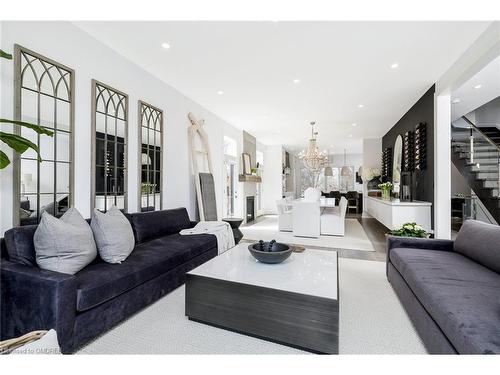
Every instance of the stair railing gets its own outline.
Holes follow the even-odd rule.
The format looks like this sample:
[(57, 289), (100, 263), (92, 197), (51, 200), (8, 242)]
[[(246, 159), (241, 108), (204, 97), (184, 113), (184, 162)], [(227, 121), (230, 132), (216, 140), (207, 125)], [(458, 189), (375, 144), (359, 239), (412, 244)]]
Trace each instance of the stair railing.
[[(465, 116), (462, 116), (462, 118), (468, 125), (470, 130), (469, 149), (470, 163), (473, 164), (475, 163), (475, 158), (477, 142), (474, 142), (477, 134), (477, 139), (483, 139), (491, 146), (496, 150), (490, 156), (492, 160), (496, 158), (497, 162), (498, 187), (500, 190), (500, 148), (489, 136), (485, 134), (469, 119)], [(477, 163), (477, 167), (480, 168), (480, 163)]]
[(497, 225), (496, 221), (492, 217), (490, 213), (485, 209), (481, 203), (480, 199), (474, 194), (469, 195), (460, 195), (456, 197), (464, 200), (462, 207), (462, 220), (464, 221), (469, 219), (478, 220), (488, 223)]
[(480, 129), (481, 128), (476, 127), (474, 123), (465, 116), (462, 116), (462, 119), (464, 119), (470, 127), (471, 129), (471, 137), (472, 135), (472, 129), (473, 129), (480, 134), (483, 138), (500, 152), (500, 147), (487, 135), (483, 133)]

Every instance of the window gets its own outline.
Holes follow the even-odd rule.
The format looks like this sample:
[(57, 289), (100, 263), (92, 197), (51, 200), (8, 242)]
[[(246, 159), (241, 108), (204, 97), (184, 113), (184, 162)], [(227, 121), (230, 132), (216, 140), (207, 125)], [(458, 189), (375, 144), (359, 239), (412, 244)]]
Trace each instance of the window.
[(139, 101), (139, 129), (141, 136), (141, 142), (139, 164), (141, 180), (140, 199), (140, 207), (141, 211), (153, 211), (162, 209), (162, 166), (163, 132), (163, 111), (144, 102)]
[(107, 211), (112, 205), (116, 205), (119, 209), (127, 209), (127, 152), (128, 96), (123, 93), (93, 79), (92, 84), (92, 154), (93, 162), (92, 206), (102, 211)]
[(320, 178), (319, 187), (322, 191), (326, 192), (335, 191), (339, 191), (343, 189), (341, 189), (340, 178), (340, 170), (341, 168), (332, 167), (333, 176), (324, 176), (324, 173), (320, 175)]
[[(355, 180), (354, 173), (352, 172), (350, 176), (341, 176), (341, 167), (332, 167), (333, 176), (325, 176), (322, 171), (317, 178), (317, 187), (326, 193), (333, 191), (339, 191), (343, 192), (352, 191), (356, 189), (354, 184)], [(304, 192), (308, 187), (314, 186), (314, 179), (310, 171), (306, 167), (302, 166), (301, 169), (301, 196)], [(354, 166), (348, 167), (354, 172)]]
[(35, 152), (30, 149), (14, 160), (15, 182), (14, 222), (21, 225), (36, 224), (44, 211), (58, 217), (62, 215), (73, 203), (73, 131), (74, 109), (74, 71), (52, 60), (15, 44), (15, 119), (37, 124), (54, 132), (53, 137), (37, 134), (33, 131), (23, 127), (14, 129), (17, 133), (38, 145), (41, 154), (42, 162), (38, 161)]
[(225, 155), (237, 158), (237, 144), (236, 140), (226, 136), (224, 136), (224, 155)]

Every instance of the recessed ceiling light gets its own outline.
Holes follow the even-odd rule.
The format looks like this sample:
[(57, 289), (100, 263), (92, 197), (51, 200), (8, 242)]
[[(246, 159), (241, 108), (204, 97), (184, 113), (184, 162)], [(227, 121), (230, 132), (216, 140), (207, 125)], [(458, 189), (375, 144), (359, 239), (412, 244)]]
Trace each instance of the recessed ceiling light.
[(456, 104), (461, 102), (461, 99), (460, 98), (456, 98), (452, 100), (452, 104)]
[(166, 42), (165, 42), (161, 44), (162, 48), (166, 49), (170, 49), (170, 44)]
[(400, 66), (399, 65), (398, 63), (394, 63), (390, 65), (390, 68), (392, 69), (396, 69)]
[(365, 106), (362, 104), (358, 104), (357, 108), (358, 106), (358, 108), (362, 108)]
[(219, 95), (223, 95), (224, 93), (224, 92), (219, 90), (218, 92), (217, 90), (217, 94)]
[(293, 84), (294, 83), (296, 84), (300, 82), (300, 79), (297, 78), (293, 80)]
[(357, 123), (352, 123), (352, 126), (355, 127), (357, 126)]
[(351, 134), (350, 133), (348, 137), (351, 138), (354, 136)]
[(474, 89), (479, 89), (483, 86), (480, 84), (478, 84), (474, 86)]

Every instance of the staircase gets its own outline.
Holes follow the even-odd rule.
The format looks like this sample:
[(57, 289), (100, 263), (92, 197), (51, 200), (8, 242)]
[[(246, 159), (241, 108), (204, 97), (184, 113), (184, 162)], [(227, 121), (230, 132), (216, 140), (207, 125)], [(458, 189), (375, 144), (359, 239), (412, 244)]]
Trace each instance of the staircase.
[(482, 128), (478, 128), (481, 132), (491, 140), (499, 147), (500, 147), (500, 131), (498, 128), (494, 127), (480, 127)]
[[(500, 223), (500, 131), (495, 128), (478, 128), (467, 118), (463, 117), (469, 128), (458, 127), (452, 126), (452, 161), (480, 200), (497, 223)], [(471, 144), (471, 136), (473, 140)]]

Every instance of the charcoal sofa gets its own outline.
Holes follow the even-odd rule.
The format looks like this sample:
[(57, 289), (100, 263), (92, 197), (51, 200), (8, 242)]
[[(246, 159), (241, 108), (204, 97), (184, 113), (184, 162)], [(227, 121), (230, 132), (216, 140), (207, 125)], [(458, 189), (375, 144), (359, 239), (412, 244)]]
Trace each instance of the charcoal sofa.
[(217, 255), (217, 241), (215, 236), (206, 234), (181, 236), (179, 230), (193, 227), (195, 223), (190, 221), (186, 208), (170, 210), (128, 214), (134, 233), (136, 244), (130, 256), (120, 264), (108, 264), (99, 258), (74, 275), (70, 275), (41, 269), (36, 265), (33, 238), (37, 225), (13, 228), (5, 233), (0, 266), (1, 288), (0, 302), (1, 318), (1, 340), (19, 336), (34, 330), (55, 328), (63, 354), (71, 353), (118, 323), (183, 284), (187, 272)]
[(429, 352), (433, 354), (500, 354), (500, 226), (468, 220), (463, 225), (455, 241), (448, 240), (387, 237), (387, 277)]

